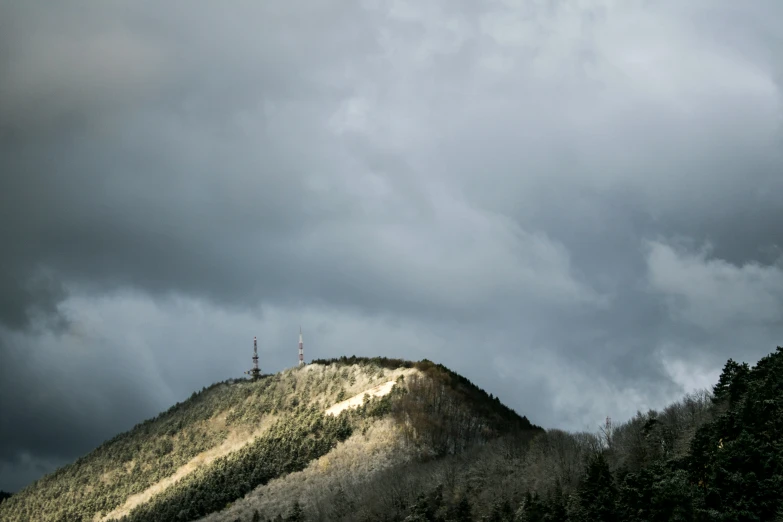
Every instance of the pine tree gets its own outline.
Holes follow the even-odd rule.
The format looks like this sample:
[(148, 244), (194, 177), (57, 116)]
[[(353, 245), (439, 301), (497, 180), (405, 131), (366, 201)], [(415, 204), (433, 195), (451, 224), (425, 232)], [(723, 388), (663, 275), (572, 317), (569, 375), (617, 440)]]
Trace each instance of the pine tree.
[(715, 402), (718, 403), (726, 401), (730, 404), (735, 403), (746, 390), (748, 377), (750, 373), (750, 369), (747, 363), (737, 363), (733, 359), (729, 359), (724, 366), (718, 382), (713, 388), (713, 397)]
[(537, 492), (532, 494), (528, 491), (526, 494), (525, 499), (516, 519), (521, 522), (542, 522), (545, 520), (546, 512), (546, 507), (540, 498)]
[(514, 518), (514, 513), (510, 503), (509, 503), (508, 499), (497, 500), (493, 505), (490, 515), (486, 520), (489, 522), (513, 522)]
[(462, 496), (459, 502), (448, 510), (446, 517), (449, 522), (472, 522), (473, 519), (472, 514), (472, 508), (469, 500), (466, 496)]
[(295, 501), (288, 516), (285, 519), (286, 522), (304, 522), (305, 518), (303, 510), (299, 502)]
[(586, 521), (597, 522), (613, 522), (618, 520), (616, 503), (617, 499), (617, 492), (611, 472), (602, 453), (598, 453), (588, 464), (585, 476), (579, 490), (579, 501), (581, 518)]
[(443, 497), (443, 485), (438, 485), (433, 491), (426, 495), (422, 493), (418, 497), (416, 502), (412, 508), (409, 516), (405, 520), (410, 522), (419, 520), (428, 521), (436, 520), (436, 514), (442, 505)]
[(544, 518), (545, 522), (566, 522), (569, 520), (566, 507), (566, 503), (561, 484), (559, 479), (556, 479), (554, 488), (548, 500), (547, 512)]

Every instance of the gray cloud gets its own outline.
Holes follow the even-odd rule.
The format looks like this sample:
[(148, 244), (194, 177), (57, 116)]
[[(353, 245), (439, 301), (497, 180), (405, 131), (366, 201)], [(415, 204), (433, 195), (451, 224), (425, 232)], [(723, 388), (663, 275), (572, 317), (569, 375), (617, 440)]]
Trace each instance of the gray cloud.
[(709, 259), (707, 249), (697, 252), (678, 252), (668, 245), (652, 242), (649, 247), (648, 263), (650, 284), (653, 290), (670, 297), (669, 303), (674, 318), (685, 320), (707, 331), (714, 331), (724, 328), (734, 328), (737, 324), (753, 326), (781, 323), (783, 319), (783, 266), (764, 266), (756, 263), (736, 266), (719, 259)]
[[(782, 72), (783, 4), (770, 0), (743, 6), (727, 1), (594, 2), (444, 2), (359, 2), (328, 6), (305, 3), (79, 3), (58, 7), (0, 2), (0, 219), (0, 407), (0, 488), (17, 488), (41, 471), (71, 458), (199, 388), (245, 370), (249, 338), (259, 334), (268, 370), (286, 367), (299, 323), (304, 325), (312, 356), (383, 355), (442, 361), (544, 426), (589, 429), (608, 413), (618, 420), (640, 408), (661, 406), (689, 389), (709, 383), (727, 356), (752, 361), (780, 345), (781, 276), (783, 165)], [(47, 436), (53, 426), (64, 435), (56, 441)]]

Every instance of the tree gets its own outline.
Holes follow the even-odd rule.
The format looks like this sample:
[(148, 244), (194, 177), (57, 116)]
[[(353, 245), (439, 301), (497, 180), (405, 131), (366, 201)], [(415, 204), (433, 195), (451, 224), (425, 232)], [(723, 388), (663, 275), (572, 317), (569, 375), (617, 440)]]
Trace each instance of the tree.
[(735, 403), (746, 390), (748, 377), (751, 372), (747, 363), (741, 364), (729, 359), (724, 366), (718, 382), (713, 389), (713, 398), (716, 403), (727, 402), (731, 405)]
[(620, 488), (620, 508), (622, 519), (631, 522), (683, 522), (693, 520), (694, 508), (694, 496), (698, 495), (697, 490), (690, 482), (686, 471), (681, 469), (672, 470), (669, 466), (662, 463), (656, 463), (637, 473), (629, 473), (624, 479)]
[(526, 494), (522, 507), (517, 514), (516, 520), (520, 522), (543, 522), (545, 519), (546, 511), (546, 507), (537, 493), (532, 494), (528, 491)]
[(472, 522), (473, 519), (472, 514), (472, 508), (468, 497), (463, 495), (458, 503), (447, 511), (446, 519), (450, 522)]
[(566, 507), (566, 501), (559, 478), (557, 479), (552, 492), (548, 500), (547, 513), (544, 518), (545, 521), (550, 522), (568, 522), (568, 515)]
[(614, 522), (618, 520), (616, 503), (617, 499), (617, 490), (610, 470), (602, 452), (591, 458), (587, 466), (585, 476), (579, 489), (580, 519), (587, 521)]
[(691, 481), (697, 483), (702, 497), (696, 509), (699, 514), (719, 513), (723, 520), (772, 520), (782, 505), (780, 492), (783, 488), (783, 446), (779, 443), (783, 438), (783, 348), (778, 348), (777, 352), (761, 359), (752, 370), (731, 360), (726, 365), (714, 392), (722, 413), (713, 421), (701, 427), (694, 438), (687, 461)]
[(285, 519), (285, 522), (304, 522), (305, 519), (304, 512), (299, 502), (300, 501), (295, 501), (292, 506), (291, 510), (289, 514)]
[(355, 506), (352, 500), (348, 498), (341, 483), (338, 487), (333, 500), (334, 509), (331, 511), (335, 519), (340, 520), (349, 514), (354, 510)]
[(513, 522), (514, 518), (514, 513), (510, 503), (509, 503), (508, 499), (499, 499), (493, 503), (493, 507), (489, 516), (486, 520), (489, 522)]
[(432, 492), (426, 495), (421, 493), (411, 510), (410, 516), (404, 520), (411, 522), (414, 521), (431, 521), (436, 520), (436, 514), (442, 505), (443, 499), (443, 485), (438, 485)]

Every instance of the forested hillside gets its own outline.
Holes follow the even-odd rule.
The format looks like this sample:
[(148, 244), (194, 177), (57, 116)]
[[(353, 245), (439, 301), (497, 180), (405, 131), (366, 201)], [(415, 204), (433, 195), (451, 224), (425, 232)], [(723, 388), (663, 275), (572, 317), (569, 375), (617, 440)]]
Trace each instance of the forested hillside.
[(779, 348), (752, 367), (729, 360), (713, 390), (694, 393), (660, 411), (649, 411), (611, 429), (589, 433), (545, 432), (467, 380), (436, 363), (350, 357), (321, 361), (254, 381), (238, 380), (214, 384), (165, 412), (108, 441), (88, 455), (42, 479), (0, 503), (0, 521), (80, 521), (112, 519), (128, 522), (155, 521), (256, 522), (269, 520), (420, 521), (783, 521), (783, 349)]
[(227, 510), (206, 518), (210, 522), (271, 520), (418, 521), (630, 521), (783, 521), (783, 349), (779, 348), (752, 367), (729, 360), (713, 390), (693, 393), (659, 411), (641, 412), (625, 423), (593, 433), (568, 433), (561, 430), (510, 432), (452, 453), (421, 455), (371, 474), (350, 467), (350, 456), (339, 455), (338, 465), (351, 472), (330, 471), (327, 477), (316, 462), (301, 472), (281, 477), (248, 496), (242, 509)]
[[(102, 444), (95, 451), (45, 477), (1, 503), (0, 520), (39, 521), (85, 521), (107, 517), (129, 520), (192, 520), (222, 508), (271, 479), (305, 468), (310, 461), (326, 454), (355, 431), (364, 432), (378, 419), (393, 417), (405, 420), (397, 431), (400, 440), (433, 456), (445, 455), (512, 430), (536, 428), (466, 380), (441, 367), (425, 361), (416, 363), (346, 358), (336, 361), (288, 370), (253, 381), (238, 379), (212, 385), (163, 413)], [(361, 407), (346, 410), (337, 416), (323, 414), (329, 406), (391, 379), (395, 384), (390, 395), (365, 399)]]
[(529, 444), (514, 435), (503, 436), (457, 454), (387, 469), (359, 488), (346, 488), (338, 483), (316, 509), (303, 511), (307, 519), (338, 520), (470, 521), (477, 520), (497, 522), (514, 521), (783, 521), (783, 348), (779, 348), (752, 367), (729, 360), (712, 392), (693, 393), (660, 411), (641, 413), (624, 424), (594, 433), (568, 433), (556, 430), (538, 434)]

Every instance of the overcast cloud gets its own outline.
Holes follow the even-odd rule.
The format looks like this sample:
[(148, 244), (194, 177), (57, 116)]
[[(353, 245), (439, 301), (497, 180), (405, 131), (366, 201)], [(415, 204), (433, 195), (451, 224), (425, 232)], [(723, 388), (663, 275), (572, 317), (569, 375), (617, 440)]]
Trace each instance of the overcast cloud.
[(456, 370), (542, 426), (593, 431), (607, 414), (619, 421), (713, 383), (727, 357), (753, 363), (783, 341), (783, 4), (778, 0), (610, 0), (251, 2), (0, 2), (0, 489), (15, 490), (214, 381), (240, 376), (250, 363), (253, 336), (259, 337), (262, 369), (273, 372), (295, 364), (298, 326), (305, 328), (305, 358), (358, 354), (434, 360)]

